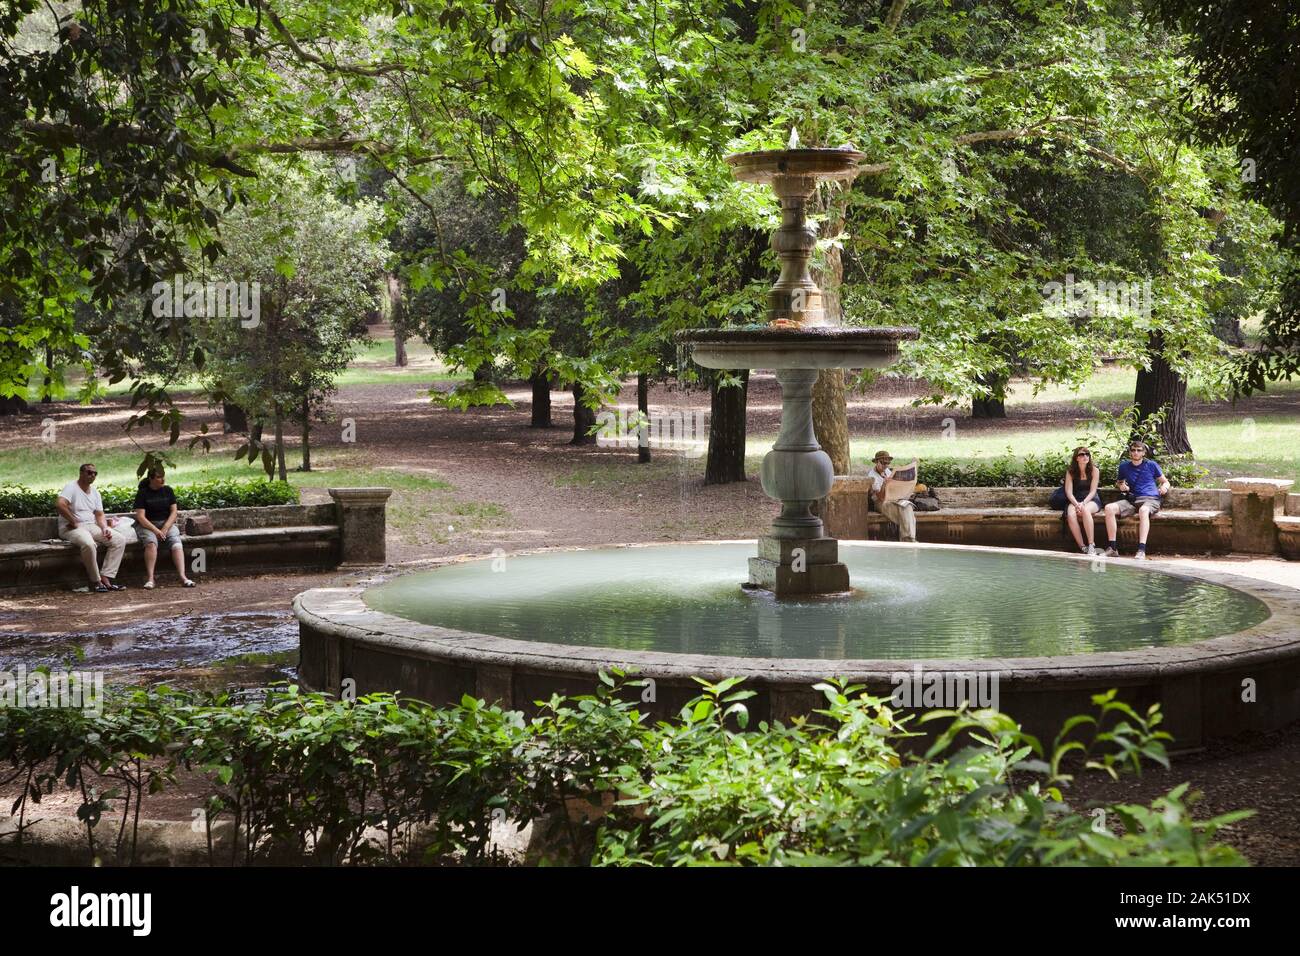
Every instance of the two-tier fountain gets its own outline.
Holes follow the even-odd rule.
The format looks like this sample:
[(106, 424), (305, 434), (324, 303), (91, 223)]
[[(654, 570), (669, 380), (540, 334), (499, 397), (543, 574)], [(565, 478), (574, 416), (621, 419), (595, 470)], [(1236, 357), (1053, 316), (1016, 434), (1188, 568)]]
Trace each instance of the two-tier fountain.
[(779, 598), (834, 594), (850, 590), (848, 567), (839, 561), (837, 540), (826, 535), (822, 520), (811, 509), (831, 491), (834, 474), (831, 459), (820, 447), (813, 428), (812, 391), (822, 368), (883, 368), (897, 361), (899, 341), (917, 338), (916, 329), (892, 327), (851, 328), (828, 324), (821, 294), (810, 273), (810, 261), (816, 242), (816, 231), (807, 221), (805, 205), (821, 180), (852, 180), (864, 154), (847, 149), (793, 149), (740, 153), (727, 157), (738, 180), (770, 184), (781, 202), (782, 222), (772, 237), (772, 247), (781, 261), (781, 275), (768, 294), (767, 326), (717, 330), (688, 330), (678, 338), (691, 346), (694, 360), (703, 367), (718, 369), (773, 368), (782, 390), (782, 418), (778, 439), (762, 463), (761, 478), (765, 493), (782, 505), (769, 533), (759, 540), (757, 556), (749, 560), (749, 588), (768, 590)]
[[(820, 368), (886, 367), (913, 330), (827, 326), (819, 291), (807, 271), (816, 236), (805, 223), (805, 204), (820, 179), (850, 179), (862, 157), (848, 149), (747, 153), (730, 158), (742, 180), (770, 183), (780, 198), (783, 221), (772, 242), (783, 263), (765, 327), (686, 332), (697, 362), (710, 368), (774, 368), (784, 394), (780, 437), (762, 465), (763, 490), (781, 503), (781, 512), (749, 561), (751, 589), (791, 600), (756, 600), (736, 586), (736, 568), (752, 546), (736, 542), (696, 541), (455, 556), (427, 569), (306, 591), (294, 600), (301, 635), (300, 681), (331, 693), (395, 691), (437, 704), (461, 701), (466, 694), (531, 713), (554, 694), (594, 693), (618, 669), (650, 681), (638, 704), (657, 717), (671, 717), (699, 694), (699, 681), (741, 677), (756, 695), (746, 702), (752, 721), (790, 721), (826, 706), (817, 684), (832, 676), (888, 697), (910, 673), (976, 675), (999, 688), (1001, 706), (1035, 735), (1056, 734), (1065, 718), (1092, 709), (1092, 695), (1120, 685), (1130, 701), (1161, 703), (1166, 727), (1183, 747), (1246, 730), (1272, 731), (1300, 715), (1294, 684), (1300, 661), (1295, 590), (1205, 570), (1112, 563), (1097, 575), (1091, 557), (1009, 549), (835, 541), (811, 509), (832, 489), (832, 465), (813, 434), (810, 393)], [(1259, 681), (1262, 704), (1238, 704), (1243, 674)], [(1116, 629), (1115, 607), (1143, 608)], [(850, 572), (872, 586), (850, 590)]]

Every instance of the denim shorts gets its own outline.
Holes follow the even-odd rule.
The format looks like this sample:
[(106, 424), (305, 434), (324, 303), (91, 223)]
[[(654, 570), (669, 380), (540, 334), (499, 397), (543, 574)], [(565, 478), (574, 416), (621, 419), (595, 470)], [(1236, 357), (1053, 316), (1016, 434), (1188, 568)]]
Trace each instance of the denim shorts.
[[(135, 527), (140, 544), (147, 545), (151, 543), (156, 545), (158, 541), (157, 535), (151, 530), (138, 523)], [(164, 543), (171, 549), (183, 547), (178, 526), (174, 524), (167, 530)]]

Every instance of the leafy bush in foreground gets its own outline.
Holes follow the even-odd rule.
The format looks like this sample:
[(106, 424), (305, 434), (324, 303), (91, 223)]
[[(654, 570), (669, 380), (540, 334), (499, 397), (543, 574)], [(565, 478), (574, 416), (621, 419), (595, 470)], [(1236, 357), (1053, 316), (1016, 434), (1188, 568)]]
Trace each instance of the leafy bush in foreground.
[[(492, 862), (492, 822), (534, 823), (545, 830), (546, 859), (604, 865), (858, 864), (863, 865), (1219, 865), (1245, 862), (1232, 848), (1215, 842), (1219, 829), (1249, 813), (1192, 820), (1185, 784), (1152, 804), (1107, 807), (1119, 831), (1108, 832), (1066, 804), (1065, 759), (1114, 775), (1147, 759), (1166, 764), (1158, 708), (1140, 715), (1108, 693), (1094, 697), (1099, 714), (1073, 718), (1048, 752), (1004, 715), (990, 711), (931, 712), (922, 721), (947, 721), (924, 756), (902, 749), (915, 734), (884, 701), (833, 683), (818, 685), (827, 703), (813, 718), (748, 727), (747, 692), (734, 679), (711, 685), (674, 720), (652, 723), (624, 695), (639, 683), (605, 675), (596, 695), (549, 700), (533, 720), (468, 697), (443, 710), (378, 694), (349, 703), (288, 687), (247, 703), (160, 688), (120, 694), (99, 716), (46, 708), (0, 708), (0, 785), (20, 780), (23, 792), (11, 810), (23, 825), (30, 806), (61, 784), (80, 792), (90, 858), (134, 860), (140, 796), (170, 787), (179, 768), (204, 770), (210, 860), (250, 864), (311, 858), (322, 863)], [(96, 845), (94, 826), (105, 814), (121, 814), (113, 846)], [(1090, 740), (1069, 735), (1091, 727)]]

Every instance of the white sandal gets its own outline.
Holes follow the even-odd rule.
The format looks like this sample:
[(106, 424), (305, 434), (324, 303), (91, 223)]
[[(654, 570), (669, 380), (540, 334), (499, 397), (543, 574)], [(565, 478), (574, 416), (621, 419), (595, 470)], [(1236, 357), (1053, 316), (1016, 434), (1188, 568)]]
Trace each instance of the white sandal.
[(155, 588), (155, 582), (152, 580), (148, 580), (143, 586), (144, 589), (149, 590)]

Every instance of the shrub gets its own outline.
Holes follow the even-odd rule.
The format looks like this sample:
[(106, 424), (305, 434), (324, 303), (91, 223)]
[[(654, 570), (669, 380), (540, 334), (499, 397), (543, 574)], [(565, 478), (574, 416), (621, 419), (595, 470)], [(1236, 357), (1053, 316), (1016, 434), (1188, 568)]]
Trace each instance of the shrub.
[[(298, 490), (286, 482), (260, 480), (217, 479), (188, 485), (173, 485), (180, 510), (212, 509), (233, 507), (296, 504), (300, 499)], [(20, 485), (0, 485), (0, 519), (56, 516), (57, 490), (32, 490)], [(99, 489), (107, 513), (130, 512), (138, 486), (105, 486)]]
[[(1119, 824), (1113, 833), (1064, 802), (1065, 760), (1115, 775), (1149, 760), (1166, 764), (1158, 706), (1140, 715), (1110, 693), (1095, 696), (1098, 715), (1073, 718), (1048, 752), (1003, 713), (936, 710), (920, 720), (948, 722), (923, 757), (902, 747), (914, 734), (885, 701), (835, 683), (818, 684), (827, 704), (814, 718), (748, 727), (747, 692), (733, 679), (710, 685), (673, 720), (650, 724), (627, 695), (639, 684), (615, 673), (593, 695), (551, 699), (533, 720), (470, 697), (442, 709), (377, 693), (350, 703), (287, 686), (248, 702), (160, 688), (115, 695), (98, 716), (56, 708), (0, 708), (0, 785), (19, 779), (23, 791), (11, 810), (23, 824), (28, 808), (61, 784), (80, 794), (90, 857), (133, 862), (141, 796), (171, 786), (179, 768), (205, 770), (209, 852), (212, 863), (286, 862), (311, 858), (320, 863), (490, 862), (493, 821), (551, 822), (550, 860), (604, 865), (765, 864), (1003, 865), (1094, 864), (1220, 865), (1244, 862), (1234, 850), (1215, 841), (1219, 830), (1248, 813), (1194, 821), (1185, 784), (1148, 806), (1108, 806), (1104, 819)], [(122, 815), (113, 846), (96, 846), (93, 824), (110, 811)], [(232, 822), (228, 855), (214, 849), (213, 823)]]
[[(958, 459), (946, 457), (924, 459), (921, 464), (921, 480), (931, 487), (1039, 487), (1060, 485), (1069, 464), (1069, 450), (1020, 458), (1009, 453), (990, 459)], [(1174, 487), (1192, 487), (1201, 482), (1208, 473), (1189, 458), (1174, 456), (1158, 461)], [(1120, 460), (1118, 456), (1097, 455), (1096, 463), (1102, 473), (1101, 488), (1113, 483)]]

